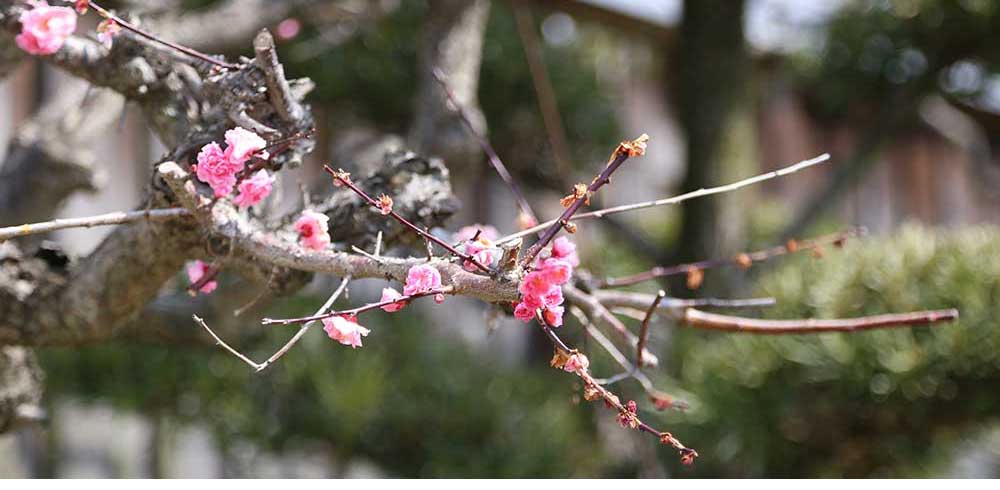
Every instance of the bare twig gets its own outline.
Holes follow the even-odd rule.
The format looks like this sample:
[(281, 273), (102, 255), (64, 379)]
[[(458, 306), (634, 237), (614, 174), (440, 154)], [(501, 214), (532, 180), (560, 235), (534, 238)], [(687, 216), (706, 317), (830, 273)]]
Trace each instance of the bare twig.
[(518, 32), (523, 48), (545, 128), (557, 165), (559, 176), (564, 181), (572, 175), (568, 146), (566, 140), (566, 134), (560, 115), (554, 91), (544, 63), (538, 38), (529, 8), (520, 1), (515, 1), (512, 5)]
[(155, 209), (125, 212), (116, 212), (87, 217), (60, 219), (37, 223), (26, 224), (8, 227), (0, 228), (0, 242), (13, 238), (71, 228), (91, 228), (89, 227), (123, 224), (141, 220), (154, 221), (165, 221), (190, 214), (188, 210), (183, 208), (168, 208), (164, 209)]
[[(307, 322), (300, 327), (299, 331), (283, 346), (270, 357), (256, 368), (257, 373), (262, 371), (275, 362), (296, 344), (305, 334), (315, 322)], [(323, 305), (317, 310), (316, 315), (321, 315), (331, 308), (334, 303), (342, 294), (346, 289), (351, 280), (351, 276), (347, 275), (342, 279), (340, 284)]]
[(358, 195), (370, 205), (381, 212), (390, 216), (428, 241), (432, 242), (444, 248), (450, 253), (467, 261), (473, 264), (478, 268), (485, 272), (490, 273), (490, 269), (472, 256), (463, 252), (459, 251), (446, 242), (438, 238), (429, 232), (418, 227), (391, 209), (391, 205), (386, 211), (380, 203), (370, 196), (364, 191), (355, 185), (346, 173), (342, 171), (336, 171), (328, 166), (324, 166), (324, 170), (332, 175), (335, 180), (346, 186)]
[(408, 295), (402, 295), (394, 299), (372, 303), (355, 308), (346, 310), (329, 312), (306, 317), (283, 319), (277, 319), (265, 318), (260, 321), (264, 325), (285, 325), (315, 321), (336, 316), (351, 316), (375, 309), (394, 304), (403, 302), (422, 297), (440, 294), (450, 294), (454, 291), (452, 287), (446, 286)]
[(949, 322), (959, 318), (959, 310), (953, 309), (914, 312), (899, 314), (889, 314), (848, 319), (816, 319), (770, 320), (757, 319), (709, 313), (693, 308), (687, 308), (682, 317), (683, 323), (694, 328), (760, 334), (807, 334), (827, 332), (851, 332), (864, 330)]
[(449, 101), (454, 108), (470, 134), (475, 138), (486, 154), (490, 164), (514, 195), (517, 204), (522, 214), (530, 218), (532, 223), (537, 223), (537, 218), (525, 196), (488, 140), (485, 135), (476, 130), (464, 108), (460, 105), (451, 88), (443, 71), (436, 67), (432, 71), (433, 76), (441, 86)]
[[(250, 366), (257, 372), (261, 372), (276, 361), (298, 342), (301, 337), (305, 334), (314, 322), (309, 322), (302, 326), (296, 334), (281, 348), (267, 360), (262, 363), (257, 363), (224, 342), (207, 324), (204, 320), (196, 315), (192, 315), (193, 319), (201, 326), (215, 339), (216, 343), (235, 356)], [(338, 287), (323, 305), (317, 311), (316, 315), (320, 315), (329, 309), (346, 288), (351, 279), (351, 276), (345, 276)]]
[(644, 152), (645, 146), (648, 136), (644, 134), (634, 140), (630, 141), (624, 141), (617, 146), (606, 166), (584, 190), (582, 184), (579, 189), (573, 189), (573, 199), (559, 218), (550, 222), (545, 226), (540, 225), (529, 229), (533, 233), (543, 229), (545, 230), (537, 242), (529, 248), (522, 260), (522, 265), (528, 268), (541, 250), (548, 245), (559, 231), (568, 224), (580, 207), (589, 201), (591, 195), (609, 182), (611, 175), (631, 156), (641, 156)]
[(791, 240), (785, 245), (773, 247), (748, 253), (739, 254), (731, 258), (720, 258), (670, 266), (658, 266), (643, 272), (628, 276), (606, 279), (600, 282), (599, 287), (619, 287), (631, 285), (661, 277), (688, 273), (692, 269), (702, 270), (723, 265), (731, 265), (746, 268), (755, 262), (761, 262), (779, 256), (805, 250), (813, 250), (828, 245), (839, 245), (850, 238), (866, 234), (866, 228), (860, 227), (822, 236), (814, 239), (801, 241)]
[[(606, 208), (595, 211), (577, 214), (567, 219), (567, 221), (573, 221), (587, 219), (595, 219), (614, 214), (659, 206), (676, 204), (690, 199), (737, 190), (747, 186), (778, 177), (787, 175), (824, 162), (830, 159), (830, 154), (823, 154), (814, 158), (802, 161), (793, 165), (726, 185), (710, 188), (704, 188), (677, 196), (656, 200)], [(498, 239), (496, 243), (502, 243), (529, 235), (552, 226), (560, 222), (562, 218), (542, 223), (538, 225)]]
[(644, 347), (648, 338), (649, 323), (652, 317), (655, 313), (659, 305), (666, 296), (666, 292), (662, 290), (659, 290), (655, 298), (651, 303), (646, 312), (644, 319), (642, 320), (639, 337), (636, 347), (636, 369), (640, 368), (642, 364)]
[(161, 38), (125, 20), (100, 6), (92, 1), (87, 4), (102, 16), (111, 20), (123, 28), (136, 34), (146, 39), (163, 45), (192, 57), (223, 68), (230, 69), (238, 69), (240, 65), (229, 63), (192, 49)]
[[(584, 292), (574, 287), (568, 285), (563, 287), (564, 298), (572, 304), (582, 309), (588, 317), (599, 320), (603, 324), (611, 327), (629, 346), (629, 350), (636, 347), (638, 343), (638, 337), (629, 330), (622, 321), (613, 314), (592, 295)], [(647, 366), (654, 367), (658, 365), (658, 358), (646, 349), (643, 353), (643, 363)], [(644, 306), (650, 303), (646, 302)]]
[(217, 344), (256, 370), (260, 365), (227, 344), (210, 328), (204, 320), (196, 315), (192, 315), (193, 320), (205, 329), (215, 340)]

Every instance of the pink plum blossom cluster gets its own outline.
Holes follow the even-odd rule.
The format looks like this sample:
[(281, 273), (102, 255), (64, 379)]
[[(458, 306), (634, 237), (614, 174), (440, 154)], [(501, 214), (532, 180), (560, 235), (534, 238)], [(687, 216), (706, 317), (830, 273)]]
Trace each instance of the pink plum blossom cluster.
[[(473, 225), (461, 228), (455, 235), (455, 240), (460, 242), (464, 248), (464, 252), (472, 257), (481, 264), (489, 267), (498, 256), (499, 252), (492, 242), (497, 239), (499, 235), (498, 231), (495, 227), (487, 225)], [(473, 272), (479, 270), (472, 261), (466, 260), (463, 263), (463, 268), (468, 271)]]
[(565, 237), (559, 237), (553, 243), (547, 257), (539, 257), (532, 271), (525, 275), (519, 287), (522, 299), (514, 304), (514, 314), (516, 318), (528, 322), (536, 318), (536, 312), (540, 311), (544, 321), (548, 326), (557, 327), (562, 325), (564, 312), (562, 286), (570, 280), (574, 269), (579, 263), (575, 245)]
[[(225, 197), (231, 194), (239, 181), (238, 176), (244, 169), (248, 161), (255, 155), (267, 159), (266, 142), (256, 134), (239, 126), (225, 133), (225, 141), (227, 146), (224, 151), (216, 141), (202, 147), (197, 157), (197, 164), (194, 168), (197, 178), (211, 187), (216, 197)], [(248, 207), (257, 204), (271, 192), (274, 180), (264, 169), (239, 183), (239, 195), (233, 200), (239, 207)]]

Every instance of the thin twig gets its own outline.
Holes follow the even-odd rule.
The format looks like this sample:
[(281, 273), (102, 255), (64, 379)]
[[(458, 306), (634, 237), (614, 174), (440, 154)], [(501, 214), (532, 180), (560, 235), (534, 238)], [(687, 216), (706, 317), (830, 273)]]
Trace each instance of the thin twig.
[[(572, 221), (601, 218), (608, 215), (665, 205), (676, 204), (694, 198), (733, 191), (757, 183), (793, 173), (829, 160), (830, 154), (823, 154), (814, 158), (800, 162), (784, 168), (725, 185), (711, 188), (704, 188), (677, 196), (656, 200), (606, 208), (600, 210), (578, 214), (567, 219), (567, 221)], [(500, 244), (535, 233), (560, 222), (559, 219), (545, 222), (538, 225), (498, 239), (495, 243)]]
[(266, 325), (287, 325), (314, 321), (337, 316), (351, 316), (375, 309), (394, 304), (403, 302), (422, 297), (440, 294), (451, 294), (455, 289), (451, 286), (444, 286), (446, 287), (432, 289), (425, 291), (408, 295), (402, 295), (394, 299), (372, 303), (355, 308), (346, 310), (329, 312), (306, 317), (283, 319), (277, 319), (265, 318), (261, 320), (261, 324)]
[(513, 6), (518, 33), (520, 37), (535, 91), (547, 136), (556, 161), (560, 180), (565, 182), (572, 174), (568, 146), (566, 140), (566, 133), (560, 115), (553, 87), (542, 57), (542, 53), (530, 10), (518, 0)]
[(259, 369), (259, 365), (235, 349), (231, 347), (218, 336), (207, 324), (203, 319), (196, 315), (192, 315), (193, 320), (200, 325), (215, 339), (216, 343), (235, 356), (255, 369)]
[(651, 303), (642, 321), (638, 341), (636, 347), (636, 369), (640, 368), (642, 364), (644, 347), (648, 338), (648, 333), (650, 321), (652, 317), (655, 313), (660, 303), (666, 296), (666, 292), (662, 290), (659, 290), (655, 298)]
[[(257, 372), (261, 372), (275, 362), (289, 350), (294, 345), (298, 342), (315, 322), (306, 322), (290, 340), (270, 357), (256, 368)], [(321, 315), (331, 308), (334, 303), (346, 289), (351, 280), (351, 276), (347, 274), (341, 281), (338, 287), (321, 307), (317, 310), (316, 315)]]
[(101, 15), (101, 16), (111, 20), (125, 29), (130, 31), (146, 39), (163, 45), (192, 57), (223, 68), (230, 69), (238, 69), (241, 65), (221, 61), (201, 52), (161, 38), (125, 20), (100, 6), (93, 1), (88, 1), (88, 5)]
[[(638, 337), (629, 330), (624, 323), (607, 309), (596, 297), (570, 285), (565, 285), (562, 290), (566, 300), (582, 309), (591, 318), (600, 319), (602, 323), (612, 328), (628, 345), (630, 350), (636, 347), (638, 342)], [(646, 349), (643, 354), (643, 361), (646, 366), (654, 367), (658, 365), (657, 357)], [(643, 306), (648, 305), (647, 301)]]
[(166, 208), (124, 212), (116, 212), (99, 215), (77, 218), (57, 219), (49, 221), (0, 228), (0, 242), (13, 238), (71, 228), (88, 228), (96, 226), (102, 226), (122, 224), (141, 220), (156, 221), (164, 221), (191, 214), (184, 208)]
[(765, 261), (772, 258), (799, 251), (812, 250), (828, 245), (840, 245), (847, 239), (866, 234), (866, 228), (858, 227), (808, 240), (797, 241), (791, 240), (785, 245), (773, 247), (748, 253), (742, 253), (730, 258), (719, 258), (665, 267), (661, 266), (654, 267), (646, 271), (632, 275), (616, 278), (607, 278), (599, 283), (600, 288), (628, 286), (661, 277), (688, 273), (693, 269), (703, 270), (709, 268), (728, 265), (748, 268), (752, 263)]
[(449, 101), (470, 133), (477, 141), (487, 156), (490, 164), (514, 195), (516, 203), (522, 213), (530, 219), (532, 223), (537, 223), (537, 218), (520, 188), (486, 137), (477, 130), (473, 125), (463, 106), (459, 103), (447, 81), (446, 74), (436, 66), (432, 71), (433, 76), (441, 86)]
[(425, 239), (439, 245), (454, 255), (473, 264), (483, 271), (489, 273), (491, 272), (489, 268), (470, 255), (459, 251), (446, 242), (438, 238), (429, 232), (418, 227), (391, 209), (386, 213), (382, 209), (378, 202), (357, 186), (353, 182), (345, 172), (333, 170), (330, 166), (324, 166), (324, 170), (332, 175), (335, 180), (346, 186), (358, 195), (370, 205), (381, 212), (390, 216)]
[(909, 312), (901, 314), (889, 314), (848, 319), (816, 319), (766, 320), (709, 313), (693, 308), (687, 308), (682, 317), (683, 323), (694, 328), (758, 334), (807, 334), (827, 332), (851, 332), (864, 330), (950, 322), (959, 318), (959, 313), (957, 309)]
[(559, 231), (568, 224), (580, 207), (585, 203), (589, 203), (590, 196), (610, 181), (612, 175), (630, 156), (642, 156), (648, 136), (644, 134), (637, 139), (620, 143), (616, 148), (606, 166), (582, 192), (573, 191), (574, 198), (558, 219), (551, 221), (545, 226), (540, 225), (529, 229), (534, 233), (542, 229), (545, 230), (537, 242), (529, 248), (522, 260), (522, 266), (529, 267), (534, 259), (552, 240)]

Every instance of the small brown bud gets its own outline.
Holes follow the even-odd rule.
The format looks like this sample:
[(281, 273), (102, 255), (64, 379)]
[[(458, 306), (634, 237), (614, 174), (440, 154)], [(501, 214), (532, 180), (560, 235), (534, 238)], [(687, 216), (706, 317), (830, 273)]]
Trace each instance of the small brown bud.
[(813, 247), (812, 251), (813, 255), (814, 258), (819, 259), (823, 258), (825, 252), (822, 246), (817, 245)]
[(522, 212), (518, 214), (517, 222), (520, 229), (523, 230), (534, 227), (538, 224), (537, 220), (536, 220), (526, 213)]
[(585, 400), (590, 401), (594, 401), (600, 399), (601, 395), (600, 391), (597, 387), (592, 384), (587, 384), (584, 388), (583, 395)]
[(564, 228), (567, 232), (571, 234), (575, 234), (576, 233), (578, 229), (576, 224), (571, 222), (568, 222), (564, 224)]
[(340, 187), (347, 183), (351, 183), (350, 173), (345, 171), (342, 169), (338, 169), (333, 175), (333, 185), (336, 187)]
[(550, 366), (556, 369), (562, 369), (571, 356), (560, 349), (555, 349), (552, 359), (550, 361)]
[(644, 155), (649, 137), (647, 134), (643, 134), (634, 140), (622, 142), (619, 147), (619, 151), (626, 152), (631, 157), (641, 156)]
[(692, 266), (687, 269), (687, 277), (686, 284), (688, 288), (694, 290), (699, 288), (702, 284), (704, 277), (703, 271), (699, 268)]
[(797, 241), (794, 239), (789, 239), (786, 243), (786, 248), (789, 253), (794, 253), (799, 250), (799, 245)]
[(744, 253), (741, 253), (736, 256), (734, 260), (737, 265), (744, 270), (749, 269), (752, 265), (752, 260), (748, 254)]

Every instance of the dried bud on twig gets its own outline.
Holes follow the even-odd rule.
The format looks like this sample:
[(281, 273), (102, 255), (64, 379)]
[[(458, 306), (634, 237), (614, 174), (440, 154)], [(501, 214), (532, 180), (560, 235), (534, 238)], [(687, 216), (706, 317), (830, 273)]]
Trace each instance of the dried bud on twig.
[(744, 253), (739, 253), (734, 259), (735, 263), (741, 268), (745, 270), (750, 268), (752, 265), (752, 260), (748, 254)]
[(698, 289), (701, 285), (703, 281), (704, 277), (704, 272), (699, 268), (693, 266), (688, 268), (687, 273), (687, 279), (686, 284), (688, 288), (693, 290)]

